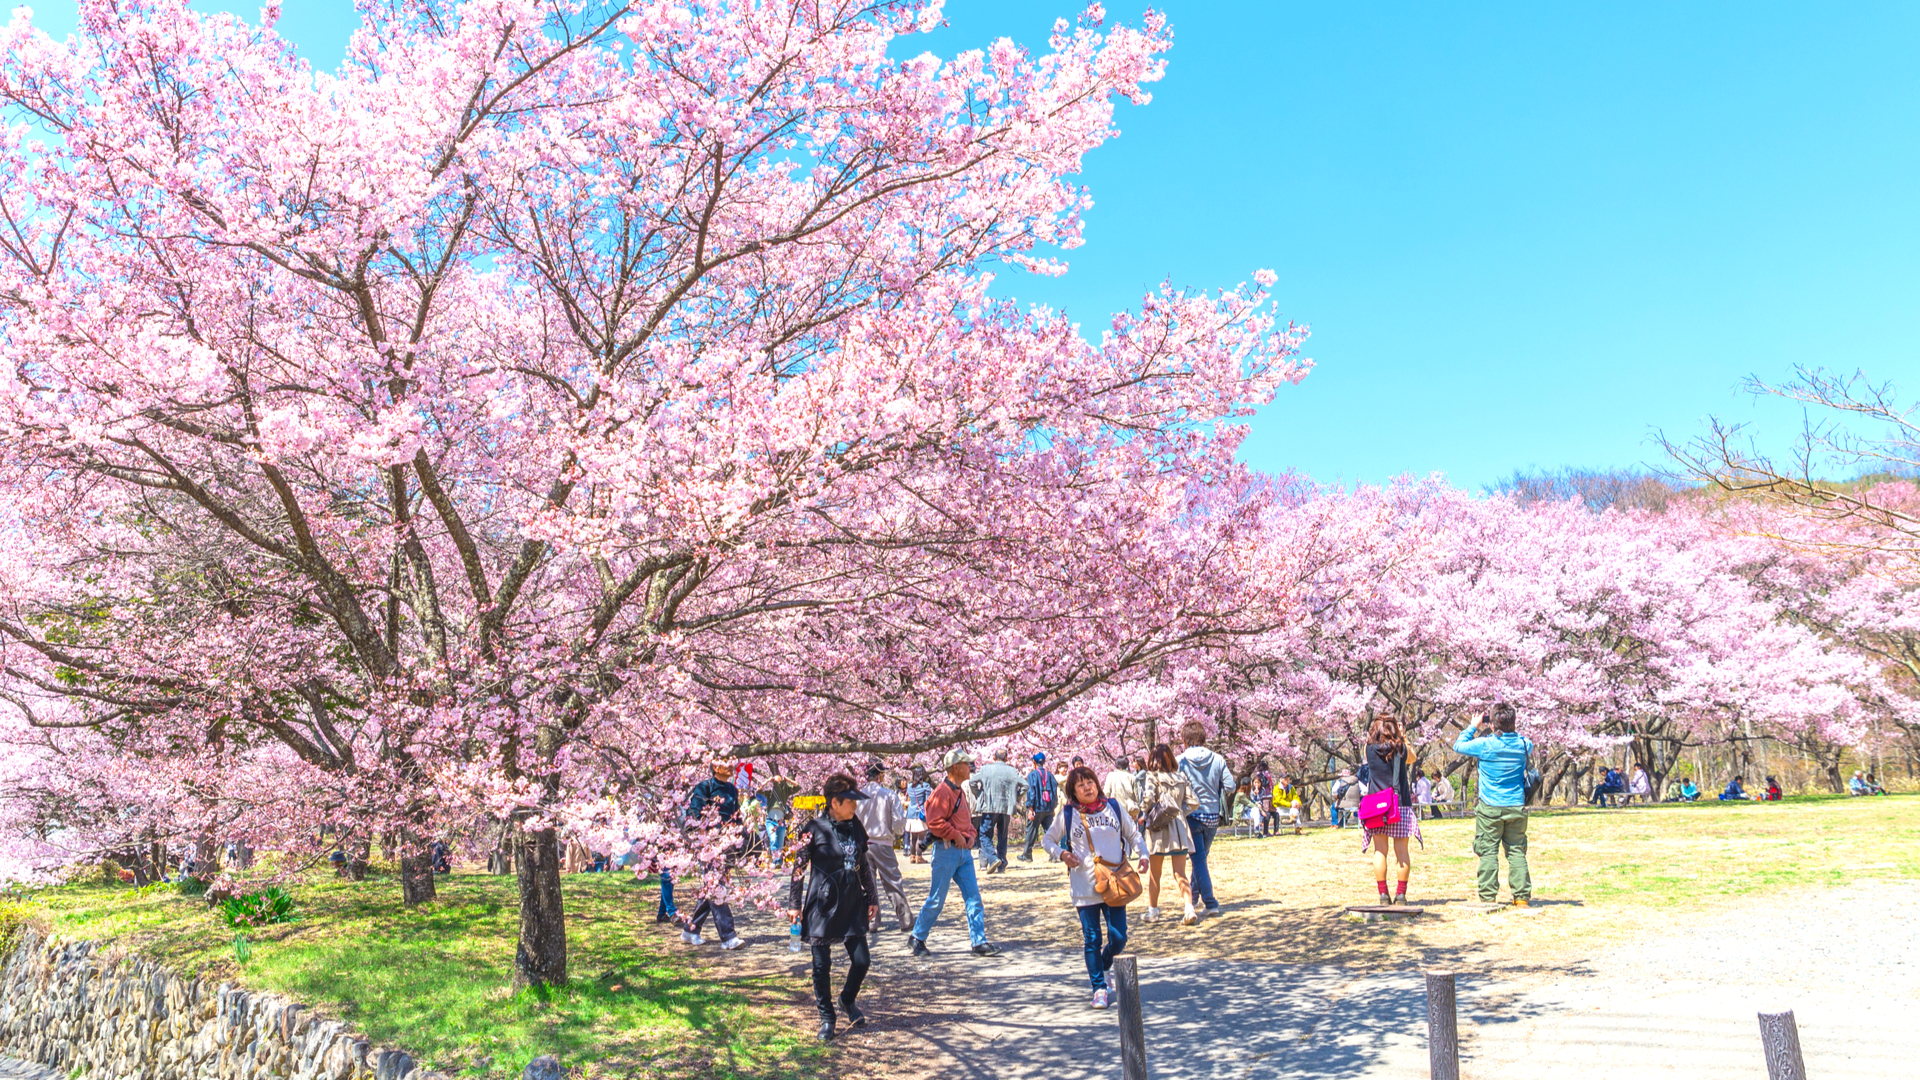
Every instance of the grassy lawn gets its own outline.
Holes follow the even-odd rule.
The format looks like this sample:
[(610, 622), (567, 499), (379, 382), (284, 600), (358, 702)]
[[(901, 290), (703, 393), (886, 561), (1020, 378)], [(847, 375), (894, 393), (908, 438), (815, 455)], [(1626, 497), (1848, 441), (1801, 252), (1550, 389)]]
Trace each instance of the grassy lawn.
[(571, 986), (550, 992), (508, 991), (518, 920), (512, 878), (457, 873), (440, 879), (438, 900), (414, 910), (402, 908), (396, 882), (374, 878), (360, 884), (320, 877), (289, 887), (297, 903), (297, 921), (246, 931), (252, 951), (243, 965), (236, 957), (235, 932), (200, 900), (180, 897), (168, 885), (143, 896), (127, 885), (72, 885), (37, 893), (30, 905), (65, 938), (107, 941), (166, 962), (177, 970), (287, 995), (347, 1021), (378, 1044), (402, 1047), (439, 1069), (477, 1076), (514, 1076), (534, 1056), (553, 1053), (566, 1065), (618, 1076), (795, 1077), (818, 1075), (820, 1056), (808, 1030), (781, 1022), (782, 1008), (795, 988), (771, 978), (715, 978), (663, 950), (652, 920), (655, 891), (625, 874), (570, 875), (565, 880)]
[[(1362, 965), (1445, 964), (1459, 968), (1558, 968), (1583, 962), (1617, 945), (1648, 941), (1699, 922), (1814, 900), (1825, 889), (1871, 880), (1920, 879), (1920, 795), (1861, 799), (1811, 797), (1774, 803), (1706, 803), (1536, 812), (1529, 823), (1530, 860), (1538, 919), (1472, 913), (1456, 902), (1473, 898), (1476, 866), (1470, 816), (1422, 822), (1425, 845), (1412, 845), (1411, 897), (1429, 913), (1413, 923), (1354, 926), (1341, 918), (1346, 905), (1375, 903), (1375, 889), (1358, 830), (1309, 829), (1304, 836), (1217, 840), (1211, 864), (1217, 893), (1229, 917), (1187, 928), (1175, 921), (1136, 924), (1128, 948), (1144, 955), (1203, 955), (1235, 960)], [(1016, 864), (984, 884), (992, 934), (1012, 947), (1074, 947), (1078, 929), (1064, 895), (1064, 873), (1052, 863)], [(908, 891), (923, 878), (916, 866)]]

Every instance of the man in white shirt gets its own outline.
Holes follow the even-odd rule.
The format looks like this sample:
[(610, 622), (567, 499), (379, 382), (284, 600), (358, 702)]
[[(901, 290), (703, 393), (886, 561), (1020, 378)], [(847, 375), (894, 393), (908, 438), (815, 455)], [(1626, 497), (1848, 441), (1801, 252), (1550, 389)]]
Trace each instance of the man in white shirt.
[(1422, 808), (1418, 812), (1423, 816), (1431, 816), (1427, 809), (1433, 802), (1432, 782), (1425, 770), (1420, 770), (1414, 785), (1414, 794), (1416, 806)]
[(911, 931), (913, 913), (909, 911), (902, 875), (894, 848), (895, 839), (905, 830), (906, 812), (896, 792), (884, 784), (884, 767), (875, 761), (867, 768), (867, 782), (859, 788), (865, 798), (856, 802), (856, 814), (868, 836), (867, 857), (876, 891), (889, 899), (902, 931)]

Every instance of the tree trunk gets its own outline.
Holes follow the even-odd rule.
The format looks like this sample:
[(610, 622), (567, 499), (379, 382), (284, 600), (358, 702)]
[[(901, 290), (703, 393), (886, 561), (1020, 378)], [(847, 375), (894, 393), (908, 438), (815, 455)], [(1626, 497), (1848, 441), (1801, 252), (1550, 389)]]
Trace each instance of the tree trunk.
[(252, 868), (254, 860), (254, 852), (250, 845), (242, 842), (235, 844), (235, 851), (232, 864), (235, 869), (242, 870), (248, 870)]
[(434, 899), (436, 894), (431, 855), (423, 845), (415, 842), (410, 836), (405, 842), (399, 862), (403, 901), (406, 906), (414, 906)]
[(515, 987), (558, 986), (567, 983), (566, 932), (560, 874), (560, 854), (557, 831), (550, 825), (535, 831), (516, 826), (518, 836), (514, 856), (519, 894), (520, 930), (515, 959)]
[[(354, 844), (348, 856), (346, 875), (348, 879), (356, 882), (366, 880), (370, 865), (371, 843), (365, 839)], [(429, 894), (425, 899), (432, 899), (432, 890), (429, 888)], [(417, 901), (407, 900), (409, 904)]]
[(1833, 758), (1822, 762), (1827, 785), (1830, 791), (1835, 794), (1840, 794), (1846, 792), (1846, 783), (1842, 776), (1839, 760), (1839, 755), (1835, 754)]

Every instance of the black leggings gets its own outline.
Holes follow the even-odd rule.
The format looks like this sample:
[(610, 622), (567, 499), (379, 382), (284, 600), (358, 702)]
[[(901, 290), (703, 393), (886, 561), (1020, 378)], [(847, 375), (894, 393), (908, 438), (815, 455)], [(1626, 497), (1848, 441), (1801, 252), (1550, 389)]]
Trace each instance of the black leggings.
[[(849, 964), (840, 998), (843, 1003), (850, 1003), (855, 1000), (870, 965), (870, 952), (865, 936), (848, 939), (845, 943)], [(833, 1009), (830, 981), (832, 947), (831, 943), (813, 943), (812, 947), (812, 978), (817, 1007), (823, 1015), (831, 1014)]]

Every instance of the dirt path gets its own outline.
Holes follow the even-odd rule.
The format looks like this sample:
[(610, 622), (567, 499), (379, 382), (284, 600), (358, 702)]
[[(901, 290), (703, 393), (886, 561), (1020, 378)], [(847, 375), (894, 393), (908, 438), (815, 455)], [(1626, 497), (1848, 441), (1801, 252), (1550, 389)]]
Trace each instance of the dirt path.
[[(1411, 924), (1358, 924), (1341, 917), (1344, 904), (1366, 901), (1364, 872), (1356, 896), (1354, 834), (1322, 833), (1227, 844), (1215, 874), (1226, 914), (1193, 928), (1135, 922), (1128, 950), (1139, 955), (1153, 1075), (1159, 1079), (1408, 1078), (1426, 1076), (1422, 970), (1459, 971), (1464, 1075), (1479, 1080), (1590, 1075), (1599, 1064), (1619, 1063), (1636, 1077), (1763, 1077), (1755, 1011), (1794, 1008), (1813, 1075), (1901, 1075), (1920, 1057), (1920, 1027), (1909, 1019), (1920, 1000), (1920, 931), (1905, 918), (1910, 879), (1792, 887), (1735, 903), (1635, 904), (1545, 894), (1536, 916), (1470, 911), (1462, 887), (1415, 889), (1430, 913)], [(1076, 924), (1057, 865), (1015, 863), (1007, 874), (985, 879), (989, 935), (1008, 952), (988, 961), (969, 955), (956, 892), (932, 937), (935, 958), (914, 961), (897, 931), (880, 937), (865, 1002), (876, 1024), (842, 1043), (836, 1075), (893, 1080), (934, 1076), (1005, 1080), (1117, 1077), (1115, 1013), (1091, 1011)], [(747, 919), (751, 948), (714, 960), (716, 967), (793, 975), (795, 1022), (808, 1020), (803, 958), (784, 951), (784, 927)], [(1428, 828), (1429, 850), (1415, 881), (1464, 881), (1464, 822)], [(925, 895), (926, 867), (909, 867), (909, 895)]]

